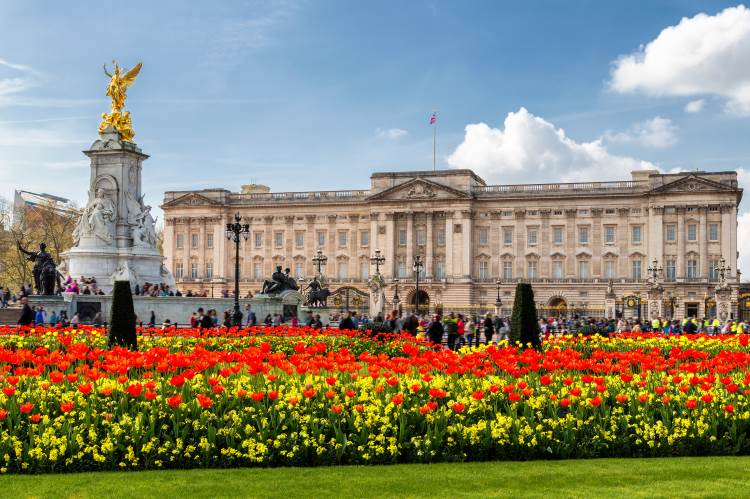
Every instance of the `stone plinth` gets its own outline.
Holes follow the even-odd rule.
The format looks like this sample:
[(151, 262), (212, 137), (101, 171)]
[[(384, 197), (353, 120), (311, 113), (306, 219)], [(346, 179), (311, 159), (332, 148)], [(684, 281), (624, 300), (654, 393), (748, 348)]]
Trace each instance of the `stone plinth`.
[(108, 127), (85, 153), (90, 159), (90, 180), (87, 204), (76, 226), (74, 233), (74, 247), (62, 254), (65, 272), (75, 279), (96, 277), (97, 285), (107, 293), (112, 290), (115, 275), (122, 280), (129, 280), (133, 289), (137, 283), (142, 287), (145, 283), (174, 285), (174, 279), (163, 265), (163, 259), (156, 247), (155, 221), (150, 212), (151, 207), (144, 204), (141, 186), (142, 162), (149, 157), (133, 143), (122, 141), (115, 129)]

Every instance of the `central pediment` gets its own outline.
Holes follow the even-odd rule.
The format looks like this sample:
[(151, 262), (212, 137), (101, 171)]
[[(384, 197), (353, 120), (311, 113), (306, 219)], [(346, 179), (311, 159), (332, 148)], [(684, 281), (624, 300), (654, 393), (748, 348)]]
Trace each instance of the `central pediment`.
[(391, 187), (369, 197), (368, 199), (372, 201), (407, 201), (453, 199), (469, 199), (472, 197), (469, 193), (435, 182), (421, 178), (416, 178), (392, 187)]
[(665, 184), (654, 189), (650, 192), (656, 193), (675, 192), (717, 191), (735, 191), (736, 187), (705, 178), (695, 174), (691, 174), (686, 176)]
[(163, 204), (161, 208), (169, 208), (181, 206), (221, 206), (221, 203), (195, 192), (191, 192)]

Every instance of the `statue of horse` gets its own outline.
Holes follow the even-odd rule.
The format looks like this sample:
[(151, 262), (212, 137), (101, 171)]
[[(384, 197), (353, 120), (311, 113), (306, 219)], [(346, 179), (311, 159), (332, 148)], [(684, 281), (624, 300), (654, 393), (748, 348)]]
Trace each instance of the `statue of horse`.
[(327, 307), (327, 299), (331, 294), (330, 290), (326, 288), (321, 288), (323, 289), (313, 290), (308, 293), (307, 301), (307, 305), (313, 307)]

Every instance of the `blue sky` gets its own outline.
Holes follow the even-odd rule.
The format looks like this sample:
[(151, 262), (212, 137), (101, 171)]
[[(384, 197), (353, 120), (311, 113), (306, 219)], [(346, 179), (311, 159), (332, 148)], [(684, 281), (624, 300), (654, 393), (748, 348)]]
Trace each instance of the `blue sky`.
[[(158, 205), (165, 190), (222, 187), (234, 190), (253, 180), (278, 190), (366, 188), (372, 171), (428, 169), (432, 164), (432, 128), (426, 123), (431, 110), (438, 109), (438, 166), (473, 167), (492, 184), (602, 178), (628, 178), (633, 167), (721, 170), (750, 168), (750, 25), (750, 11), (732, 2), (677, 1), (381, 2), (314, 1), (202, 2), (52, 3), (0, 0), (0, 5), (0, 195), (10, 197), (14, 188), (55, 193), (85, 202), (88, 177), (86, 158), (80, 153), (94, 141), (101, 112), (108, 110), (102, 64), (116, 58), (122, 66), (145, 65), (127, 100), (139, 144), (150, 157), (144, 168), (144, 188), (149, 204)], [(699, 69), (678, 61), (702, 59)]]

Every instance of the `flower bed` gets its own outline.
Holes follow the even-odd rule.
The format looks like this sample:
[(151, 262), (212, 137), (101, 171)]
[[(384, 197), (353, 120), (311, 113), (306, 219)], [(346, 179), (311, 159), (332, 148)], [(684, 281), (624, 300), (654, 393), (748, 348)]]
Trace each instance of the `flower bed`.
[(278, 327), (201, 333), (196, 330), (141, 330), (138, 352), (105, 349), (106, 338), (98, 330), (0, 329), (0, 472), (21, 472), (247, 466), (252, 465), (309, 465), (617, 456), (655, 456), (748, 453), (750, 422), (750, 355), (745, 337), (668, 337), (656, 335), (552, 339), (539, 351), (502, 347), (488, 347), (460, 352), (436, 351), (405, 336), (373, 339), (359, 333)]

